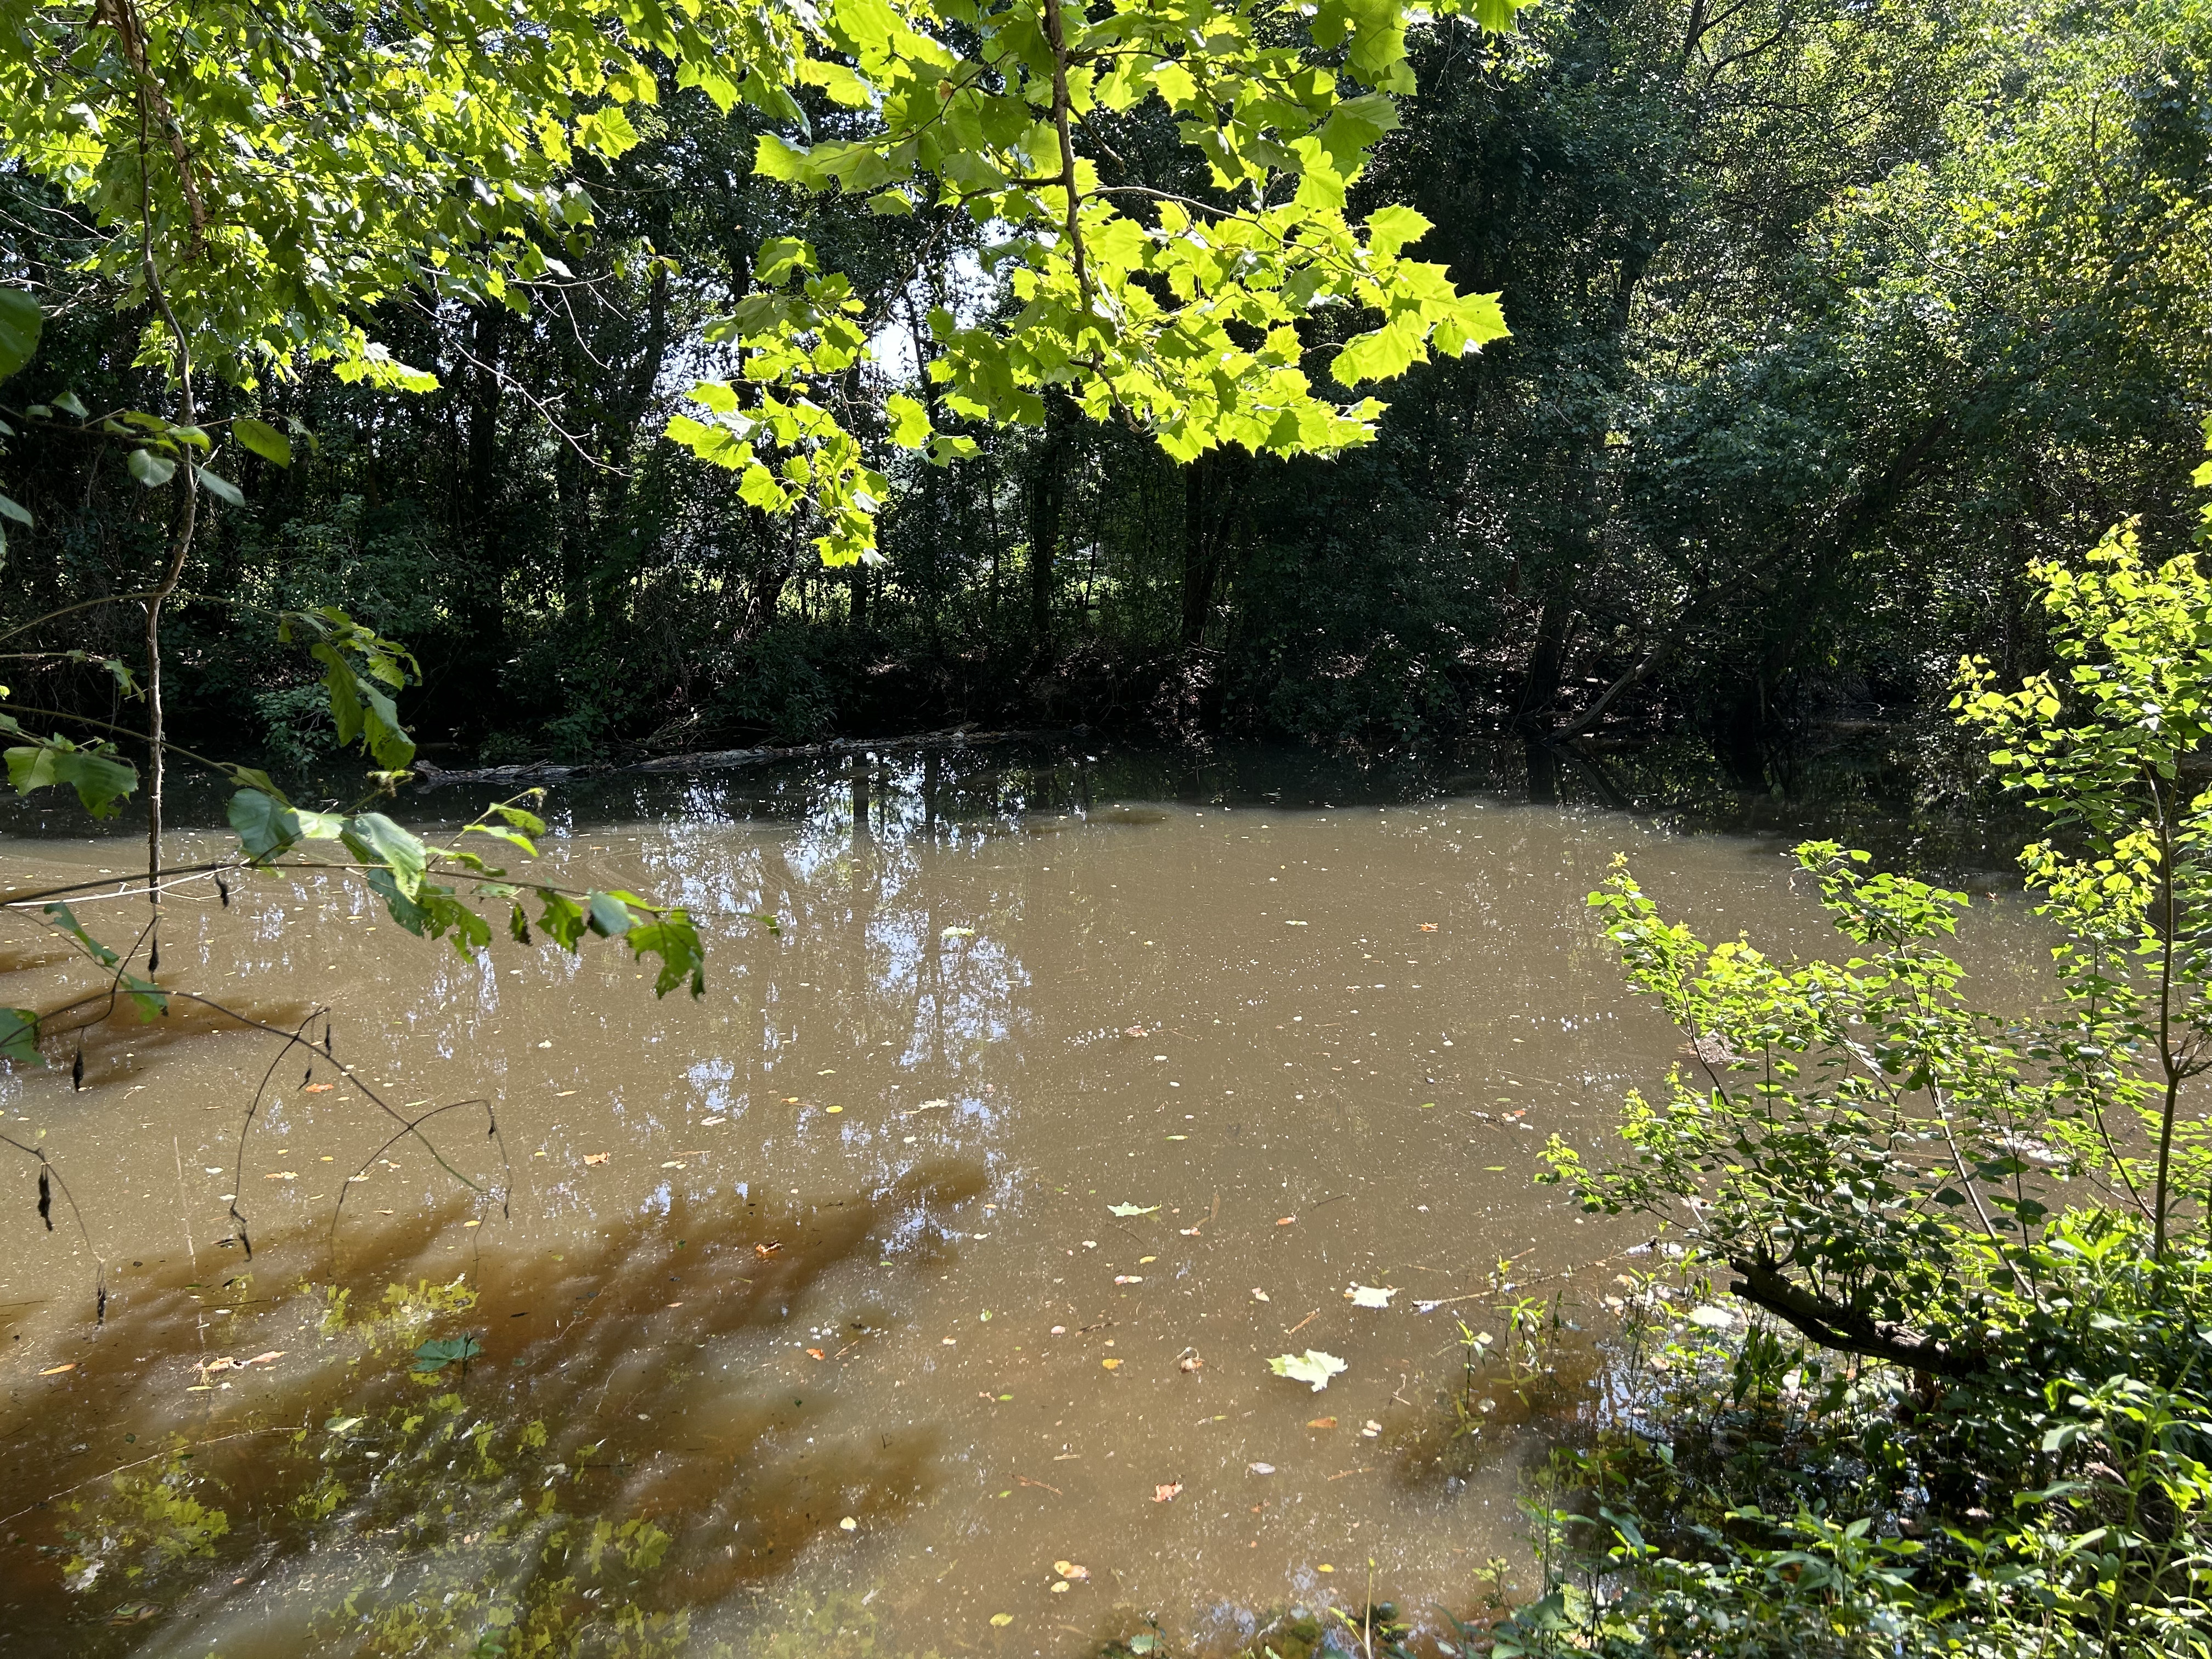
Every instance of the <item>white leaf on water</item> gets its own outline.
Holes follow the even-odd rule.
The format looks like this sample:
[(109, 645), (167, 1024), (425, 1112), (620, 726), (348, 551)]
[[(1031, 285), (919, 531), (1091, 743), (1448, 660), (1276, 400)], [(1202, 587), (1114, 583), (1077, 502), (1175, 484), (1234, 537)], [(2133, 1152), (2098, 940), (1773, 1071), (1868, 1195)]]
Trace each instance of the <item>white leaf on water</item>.
[(1358, 1307), (1382, 1310), (1389, 1308), (1391, 1297), (1396, 1293), (1396, 1287), (1375, 1287), (1354, 1284), (1347, 1287), (1345, 1297)]
[(1274, 1357), (1268, 1361), (1270, 1370), (1276, 1375), (1296, 1381), (1309, 1382), (1315, 1393), (1326, 1389), (1331, 1377), (1349, 1369), (1346, 1362), (1325, 1352), (1309, 1348), (1301, 1355), (1288, 1354)]
[(1157, 1204), (1150, 1206), (1141, 1206), (1131, 1204), (1114, 1204), (1109, 1206), (1109, 1212), (1115, 1216), (1125, 1218), (1143, 1216), (1156, 1213), (1162, 1206)]

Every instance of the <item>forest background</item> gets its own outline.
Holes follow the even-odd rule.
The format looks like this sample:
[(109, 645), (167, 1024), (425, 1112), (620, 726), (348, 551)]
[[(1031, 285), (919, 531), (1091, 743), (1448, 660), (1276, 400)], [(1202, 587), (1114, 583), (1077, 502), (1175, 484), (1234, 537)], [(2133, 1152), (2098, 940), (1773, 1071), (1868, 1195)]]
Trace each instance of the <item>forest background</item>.
[[(307, 365), (211, 399), (313, 434), (285, 469), (240, 454), (242, 505), (209, 499), (181, 588), (227, 599), (171, 613), (171, 732), (242, 737), (289, 769), (337, 748), (318, 671), (270, 640), (252, 611), (332, 605), (413, 648), (423, 670), (399, 710), (434, 760), (573, 760), (950, 726), (1073, 724), (1293, 737), (1374, 755), (1494, 736), (1695, 731), (1745, 784), (1765, 783), (1808, 718), (1880, 715), (1939, 702), (1961, 653), (1985, 653), (2008, 678), (2043, 666), (2047, 649), (2027, 568), (2136, 518), (2150, 552), (2185, 544), (2212, 337), (2206, 237), (2212, 126), (2212, 15), (2190, 0), (1984, 6), (1970, 0), (1553, 0), (1499, 34), (1447, 18), (1411, 37), (1417, 79), (1350, 204), (1408, 203), (1434, 227), (1408, 252), (1445, 265), (1462, 292), (1498, 293), (1511, 337), (1392, 380), (1376, 441), (1331, 457), (1213, 450), (1186, 461), (1053, 395), (1038, 426), (965, 422), (922, 370), (944, 348), (929, 313), (981, 321), (1016, 311), (985, 225), (941, 204), (889, 215), (858, 194), (805, 194), (755, 169), (766, 116), (666, 78), (619, 156), (575, 155), (599, 222), (561, 267), (494, 299), (392, 297), (374, 333), (436, 387), (401, 392)], [(825, 567), (808, 516), (748, 505), (735, 477), (660, 435), (694, 382), (726, 362), (708, 325), (755, 289), (757, 248), (773, 236), (805, 237), (853, 281), (875, 361), (841, 374), (830, 400), (895, 484), (870, 562)], [(9, 527), (7, 580), (27, 615), (148, 586), (168, 546), (172, 493), (129, 487), (131, 446), (30, 429), (0, 459), (0, 484), (35, 521)], [(9, 390), (116, 408), (160, 405), (167, 369), (141, 352), (147, 319), (86, 257), (93, 233), (48, 183), (0, 170), (5, 270), (47, 313), (39, 358)], [(1201, 202), (1230, 200), (1156, 99), (1091, 123), (1105, 174)], [(973, 452), (940, 466), (888, 441), (884, 396), (904, 390)], [(95, 713), (118, 690), (96, 663), (59, 666), (44, 699)], [(87, 649), (128, 655), (136, 619), (115, 606), (88, 614)], [(811, 88), (800, 100), (820, 134), (848, 117)]]

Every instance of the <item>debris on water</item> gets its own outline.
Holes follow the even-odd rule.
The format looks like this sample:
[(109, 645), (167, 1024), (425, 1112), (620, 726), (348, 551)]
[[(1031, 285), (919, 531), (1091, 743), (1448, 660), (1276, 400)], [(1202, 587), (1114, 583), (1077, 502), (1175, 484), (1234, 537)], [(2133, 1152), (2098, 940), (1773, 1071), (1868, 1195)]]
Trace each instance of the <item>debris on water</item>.
[(1318, 1392), (1328, 1388), (1330, 1378), (1348, 1370), (1347, 1362), (1323, 1351), (1310, 1348), (1302, 1354), (1285, 1354), (1270, 1358), (1267, 1364), (1273, 1374), (1291, 1380), (1310, 1383), (1313, 1391)]

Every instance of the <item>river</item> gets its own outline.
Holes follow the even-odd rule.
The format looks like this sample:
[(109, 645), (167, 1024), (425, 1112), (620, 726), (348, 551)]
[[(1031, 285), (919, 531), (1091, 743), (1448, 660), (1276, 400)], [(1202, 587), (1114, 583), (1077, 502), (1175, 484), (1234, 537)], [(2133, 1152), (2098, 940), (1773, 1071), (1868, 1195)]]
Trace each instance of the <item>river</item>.
[[(1166, 1652), (1235, 1652), (1291, 1608), (1474, 1606), (1493, 1570), (1526, 1580), (1517, 1484), (1607, 1386), (1596, 1295), (1646, 1240), (1628, 1224), (1588, 1222), (1533, 1177), (1552, 1133), (1601, 1158), (1624, 1092), (1662, 1082), (1681, 1040), (1623, 981), (1583, 901), (1621, 854), (1670, 914), (1787, 956), (1830, 948), (1784, 836), (1683, 833), (1629, 813), (1536, 805), (1475, 789), (1372, 790), (1233, 768), (1170, 772), (1071, 750), (855, 757), (739, 777), (615, 781), (556, 793), (542, 866), (579, 885), (628, 888), (688, 905), (709, 938), (707, 994), (660, 1000), (621, 947), (590, 940), (580, 958), (501, 939), (479, 962), (407, 936), (345, 877), (264, 877), (173, 895), (161, 978), (320, 1044), (403, 1116), (460, 1101), (409, 1135), (331, 1062), (204, 1007), (107, 1019), (50, 1067), (0, 1081), (9, 1135), (47, 1152), (65, 1186), (40, 1226), (33, 1159), (9, 1153), (0, 1317), (0, 1651), (256, 1656), (456, 1650), (503, 1623), (639, 1620), (639, 1638), (762, 1654), (1081, 1654), (1154, 1632)], [(12, 886), (129, 871), (131, 842), (47, 836), (6, 846)], [(1961, 947), (1978, 974), (2024, 984), (2039, 946), (2016, 898), (1984, 898)], [(1499, 1339), (1516, 1297), (1556, 1310), (1535, 1376), (1467, 1367), (1459, 1319)], [(0, 1001), (52, 1006), (59, 951), (27, 928), (8, 944)], [(1270, 1373), (1269, 1358), (1314, 1350), (1344, 1362), (1322, 1390)], [(108, 938), (136, 933), (137, 897), (77, 907)]]

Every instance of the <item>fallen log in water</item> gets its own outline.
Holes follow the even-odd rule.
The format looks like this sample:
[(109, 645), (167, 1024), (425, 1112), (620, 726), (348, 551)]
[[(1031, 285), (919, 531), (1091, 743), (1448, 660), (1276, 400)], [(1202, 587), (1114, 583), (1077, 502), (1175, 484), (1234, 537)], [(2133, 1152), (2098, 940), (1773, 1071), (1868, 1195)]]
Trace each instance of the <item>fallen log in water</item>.
[(892, 738), (839, 738), (816, 744), (780, 747), (769, 746), (664, 756), (625, 764), (594, 763), (574, 765), (535, 763), (450, 770), (418, 759), (414, 768), (416, 786), (428, 788), (451, 784), (531, 786), (591, 777), (659, 773), (693, 774), (737, 769), (776, 761), (814, 758), (845, 754), (984, 745), (1049, 735), (1034, 731), (976, 731), (964, 726), (944, 731)]

